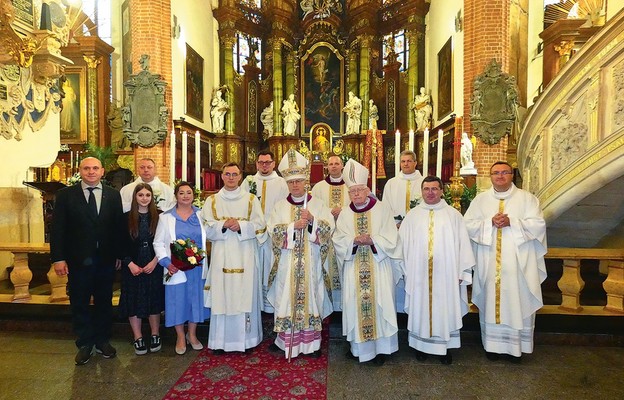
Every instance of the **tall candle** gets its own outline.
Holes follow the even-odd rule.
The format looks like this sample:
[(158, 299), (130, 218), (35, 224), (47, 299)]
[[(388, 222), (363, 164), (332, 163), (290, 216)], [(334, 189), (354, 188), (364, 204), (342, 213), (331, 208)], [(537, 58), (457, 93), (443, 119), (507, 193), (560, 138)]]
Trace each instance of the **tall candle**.
[(423, 158), (422, 162), (423, 164), (422, 171), (422, 175), (426, 177), (427, 175), (428, 177), (428, 169), (429, 147), (429, 129), (427, 128), (426, 127), (423, 133)]
[(371, 163), (371, 189), (373, 194), (376, 195), (376, 184), (377, 176), (376, 178), (377, 172), (376, 168), (377, 166), (377, 146), (376, 133), (376, 129), (373, 128), (372, 133), (372, 139), (373, 143)]
[(437, 154), (436, 175), (437, 177), (441, 178), (442, 172), (442, 166), (443, 144), (443, 131), (440, 129), (438, 132), (438, 143)]
[(182, 142), (181, 146), (182, 154), (182, 172), (181, 177), (182, 181), (187, 181), (188, 155), (188, 145), (187, 138), (188, 136), (186, 131), (182, 131)]
[(408, 138), (408, 148), (410, 151), (414, 151), (414, 130), (410, 129), (409, 131)]
[(73, 175), (74, 167), (74, 153), (71, 149), (70, 151), (70, 175)]
[(199, 188), (201, 191), (200, 170), (201, 166), (200, 149), (200, 135), (199, 131), (196, 131), (195, 136), (195, 187)]
[(398, 176), (400, 169), (400, 155), (401, 151), (400, 146), (400, 132), (398, 129), (395, 134), (395, 176)]
[(175, 174), (175, 167), (176, 153), (175, 155), (176, 149), (176, 144), (175, 129), (172, 129), (171, 133), (170, 142), (170, 177), (169, 182), (172, 187), (176, 177)]

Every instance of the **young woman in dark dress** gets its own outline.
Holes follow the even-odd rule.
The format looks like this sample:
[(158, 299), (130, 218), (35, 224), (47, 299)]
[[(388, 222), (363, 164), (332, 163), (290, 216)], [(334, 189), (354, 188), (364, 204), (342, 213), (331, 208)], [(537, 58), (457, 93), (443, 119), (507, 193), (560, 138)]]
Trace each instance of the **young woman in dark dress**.
[[(161, 341), (159, 333), (160, 321), (160, 315), (164, 308), (163, 267), (159, 265), (153, 249), (153, 241), (158, 221), (158, 214), (151, 186), (145, 183), (140, 183), (135, 186), (130, 212), (126, 213), (128, 225), (126, 243), (126, 257), (123, 262), (122, 273), (122, 282), (119, 308), (121, 317), (128, 317), (134, 337), (134, 347), (136, 355), (145, 355), (147, 351), (156, 352), (161, 349)], [(151, 331), (151, 335), (149, 343), (144, 340), (141, 329), (142, 318), (148, 318)]]

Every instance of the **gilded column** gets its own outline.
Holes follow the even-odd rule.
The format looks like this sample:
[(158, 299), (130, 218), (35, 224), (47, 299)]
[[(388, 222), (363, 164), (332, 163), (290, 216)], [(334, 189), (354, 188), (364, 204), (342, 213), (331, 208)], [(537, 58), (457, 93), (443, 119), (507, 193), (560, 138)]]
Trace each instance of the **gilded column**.
[(408, 116), (407, 121), (407, 130), (416, 130), (415, 120), (412, 108), (413, 100), (419, 89), (416, 87), (418, 84), (418, 33), (413, 31), (408, 31), (407, 35), (409, 50), (407, 75), (408, 79), (408, 98), (409, 100), (406, 105), (407, 109), (406, 111)]
[(294, 67), (295, 59), (294, 55), (292, 51), (288, 51), (286, 58), (286, 69), (285, 71), (286, 75), (285, 79), (286, 89), (284, 94), (286, 95), (295, 94), (295, 82)]
[(99, 129), (98, 104), (98, 87), (97, 70), (98, 66), (101, 62), (101, 57), (91, 56), (82, 56), (87, 65), (87, 143), (91, 145), (100, 146)]
[(359, 90), (359, 96), (362, 102), (361, 127), (361, 131), (365, 132), (368, 128), (369, 100), (370, 72), (370, 48), (372, 40), (372, 36), (368, 35), (364, 35), (360, 37), (360, 64), (359, 75), (360, 79)]
[(283, 99), (283, 86), (282, 82), (283, 78), (282, 69), (282, 44), (281, 39), (274, 39), (272, 44), (273, 62), (273, 105), (274, 103), (273, 112), (273, 123), (274, 135), (278, 136), (282, 136), (283, 132), (283, 124), (281, 110)]
[(235, 116), (234, 91), (234, 75), (233, 52), (233, 47), (236, 40), (234, 36), (228, 36), (221, 39), (224, 49), (224, 83), (227, 87), (229, 91), (228, 95), (226, 96), (226, 100), (229, 106), (229, 109), (226, 115), (225, 127), (226, 135), (234, 135)]
[(357, 81), (358, 83), (357, 74), (357, 53), (354, 45), (349, 52), (348, 59), (348, 90), (356, 94), (358, 90)]

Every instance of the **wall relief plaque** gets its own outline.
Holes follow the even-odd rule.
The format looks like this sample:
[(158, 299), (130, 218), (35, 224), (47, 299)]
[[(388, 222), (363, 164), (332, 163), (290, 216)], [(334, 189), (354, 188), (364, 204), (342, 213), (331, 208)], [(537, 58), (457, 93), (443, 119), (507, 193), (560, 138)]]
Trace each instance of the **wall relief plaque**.
[(167, 84), (160, 75), (149, 72), (149, 55), (142, 55), (139, 61), (142, 71), (130, 77), (130, 79), (123, 84), (127, 91), (126, 106), (122, 108), (123, 132), (131, 143), (144, 147), (151, 147), (163, 141), (167, 135), (167, 125), (169, 112), (165, 104), (165, 88)]
[(475, 78), (474, 85), (474, 90), (470, 100), (471, 106), (470, 119), (475, 133), (484, 143), (492, 145), (500, 142), (505, 135), (509, 134), (517, 118), (518, 100), (518, 89), (516, 83), (516, 78), (503, 72), (499, 63), (493, 59), (488, 65), (483, 73)]

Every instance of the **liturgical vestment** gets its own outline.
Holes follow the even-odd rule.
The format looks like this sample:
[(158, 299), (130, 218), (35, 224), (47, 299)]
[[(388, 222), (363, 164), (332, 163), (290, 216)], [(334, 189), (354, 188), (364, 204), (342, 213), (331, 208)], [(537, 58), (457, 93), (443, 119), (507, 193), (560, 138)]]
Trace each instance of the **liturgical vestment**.
[(462, 318), (468, 311), (467, 286), (472, 282), (472, 271), (475, 261), (466, 227), (462, 215), (442, 199), (438, 203), (431, 205), (423, 202), (411, 210), (404, 219), (399, 230), (399, 234), (403, 242), (403, 250), (406, 298), (405, 307), (408, 317), (409, 345), (419, 351), (430, 354), (445, 355), (448, 349), (460, 347), (460, 329), (462, 325)]
[[(475, 197), (465, 215), (466, 223), (477, 261), (473, 280), (472, 301), (478, 308), (484, 349), (488, 352), (507, 354), (517, 357), (533, 351), (533, 335), (536, 311), (543, 306), (541, 284), (547, 278), (544, 257), (547, 251), (546, 236), (546, 225), (537, 197), (513, 185), (506, 192), (497, 192), (492, 188)], [(508, 215), (510, 222), (510, 226), (498, 229), (492, 225), (492, 218), (498, 211)]]
[[(210, 258), (210, 266), (204, 292), (205, 298), (205, 306), (211, 308), (211, 318), (208, 345), (210, 349), (221, 349), (227, 351), (240, 351), (257, 346), (262, 340), (262, 327), (260, 309), (262, 301), (260, 273), (259, 246), (267, 240), (266, 227), (258, 198), (239, 188), (230, 192), (223, 188), (217, 193), (207, 198), (202, 211), (202, 217), (205, 223), (206, 236), (212, 243)], [(231, 218), (236, 219), (241, 227), (239, 233), (223, 228), (224, 222)]]

